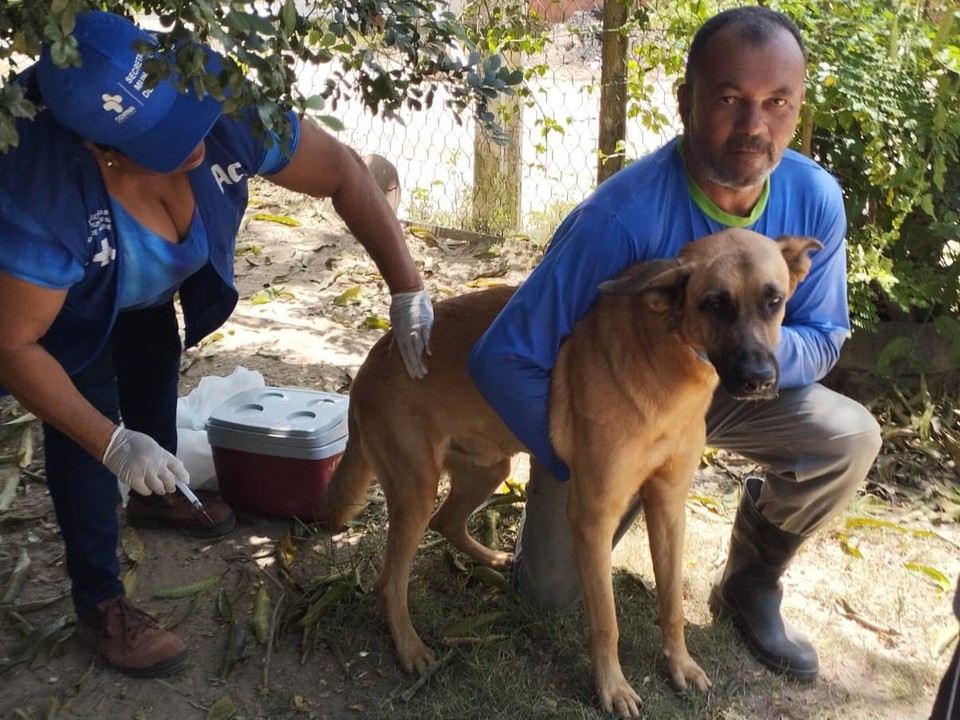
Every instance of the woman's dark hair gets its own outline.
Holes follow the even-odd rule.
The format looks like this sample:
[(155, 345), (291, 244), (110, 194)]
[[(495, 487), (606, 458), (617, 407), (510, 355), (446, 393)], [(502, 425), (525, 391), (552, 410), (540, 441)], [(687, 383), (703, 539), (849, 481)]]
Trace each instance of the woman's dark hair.
[(40, 90), (39, 83), (36, 77), (35, 68), (31, 68), (21, 76), (24, 89), (25, 97), (36, 105), (41, 106), (45, 104), (43, 96)]
[(708, 19), (696, 33), (691, 43), (686, 64), (685, 82), (690, 85), (693, 72), (698, 69), (710, 39), (724, 28), (733, 27), (740, 38), (752, 45), (760, 45), (770, 40), (778, 30), (783, 29), (789, 32), (797, 43), (806, 62), (807, 52), (799, 29), (795, 23), (785, 15), (765, 7), (755, 6), (744, 6), (726, 10)]

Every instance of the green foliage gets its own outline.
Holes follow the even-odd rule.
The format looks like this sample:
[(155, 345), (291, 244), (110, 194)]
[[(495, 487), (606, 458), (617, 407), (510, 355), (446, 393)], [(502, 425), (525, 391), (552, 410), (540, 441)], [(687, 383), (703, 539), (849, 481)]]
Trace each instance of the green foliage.
[(463, 177), (457, 178), (457, 173), (453, 172), (452, 176), (455, 180), (452, 184), (456, 186), (453, 203), (449, 203), (442, 199), (437, 198), (432, 190), (437, 189), (442, 191), (443, 181), (434, 180), (431, 187), (425, 187), (417, 186), (412, 189), (408, 201), (408, 213), (410, 218), (416, 218), (418, 223), (450, 228), (456, 228), (466, 226), (472, 210), (470, 203), (470, 188)]
[(526, 223), (527, 234), (532, 242), (544, 252), (557, 227), (575, 207), (576, 203), (570, 201), (558, 200), (548, 204), (542, 210), (530, 212), (526, 218)]
[(851, 239), (848, 245), (848, 300), (850, 308), (851, 322), (854, 328), (870, 328), (876, 320), (876, 287), (886, 293), (891, 293), (898, 283), (898, 277), (894, 274), (893, 263), (886, 249), (898, 238), (898, 232), (891, 230), (883, 232), (876, 226), (865, 226), (858, 237), (858, 243)]
[[(439, 86), (448, 90), (446, 103), (456, 110), (474, 109), (483, 121), (494, 122), (485, 105), (499, 93), (509, 93), (522, 79), (522, 73), (504, 66), (499, 56), (484, 49), (483, 56), (459, 20), (442, 5), (432, 0), (281, 0), (267, 4), (238, 0), (143, 0), (134, 4), (117, 0), (53, 0), (49, 3), (19, 1), (0, 4), (0, 67), (9, 67), (0, 95), (0, 151), (17, 144), (16, 118), (32, 117), (36, 110), (13, 81), (16, 72), (38, 56), (42, 42), (50, 42), (52, 57), (61, 67), (78, 63), (76, 42), (71, 35), (77, 12), (97, 7), (130, 16), (142, 12), (155, 14), (168, 32), (161, 37), (161, 48), (175, 55), (174, 71), (179, 72), (181, 89), (227, 96), (225, 110), (230, 113), (240, 104), (256, 103), (264, 128), (284, 133), (285, 109), (319, 112), (329, 103), (335, 112), (339, 100), (357, 96), (367, 108), (392, 118), (403, 106), (417, 110), (432, 105)], [(298, 88), (294, 68), (300, 65), (331, 64), (332, 71), (326, 84), (316, 95), (304, 96)], [(224, 50), (228, 62), (217, 77), (204, 74), (201, 55), (190, 46), (199, 40)], [(171, 72), (165, 63), (157, 61), (145, 66), (157, 82)], [(329, 114), (319, 118), (335, 125)]]
[(649, 5), (644, 16), (634, 18), (636, 40), (633, 45), (627, 68), (628, 117), (637, 120), (647, 129), (660, 134), (669, 129), (669, 121), (660, 108), (656, 81), (661, 77), (682, 79), (689, 42), (702, 22), (717, 11), (716, 5), (688, 0), (674, 2), (662, 1)]
[(954, 262), (955, 246), (960, 237), (957, 209), (960, 194), (955, 167), (960, 153), (960, 109), (956, 101), (960, 25), (954, 21), (956, 10), (944, 3), (858, 2), (831, 2), (828, 13), (812, 2), (783, 2), (783, 9), (799, 20), (810, 50), (808, 97), (813, 123), (809, 153), (838, 176), (845, 193), (848, 218), (851, 266), (857, 265), (857, 274), (851, 274), (851, 291), (858, 304), (854, 309), (861, 327), (907, 313), (922, 321), (933, 314), (953, 313), (957, 308), (959, 266)]

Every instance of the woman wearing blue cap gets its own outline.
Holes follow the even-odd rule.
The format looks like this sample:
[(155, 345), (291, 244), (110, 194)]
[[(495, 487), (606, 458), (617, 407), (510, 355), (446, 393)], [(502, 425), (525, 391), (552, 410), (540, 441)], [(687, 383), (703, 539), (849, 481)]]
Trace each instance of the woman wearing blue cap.
[[(267, 143), (252, 126), (253, 108), (236, 118), (223, 116), (217, 99), (180, 93), (167, 81), (149, 89), (135, 43), (156, 41), (125, 18), (101, 11), (78, 14), (74, 34), (83, 65), (61, 69), (52, 62), (49, 47), (18, 79), (42, 108), (34, 120), (18, 122), (19, 146), (0, 156), (0, 386), (43, 420), (47, 479), (64, 540), (80, 638), (109, 663), (129, 675), (148, 677), (173, 673), (186, 664), (186, 645), (125, 599), (118, 563), (117, 479), (133, 488), (126, 515), (130, 525), (176, 528), (202, 537), (221, 537), (235, 526), (231, 508), (212, 500), (205, 503), (209, 518), (198, 517), (174, 487), (190, 479), (176, 456), (176, 400), (181, 342), (173, 299), (180, 296), (186, 345), (193, 345), (228, 319), (239, 297), (232, 283), (235, 238), (247, 203), (247, 178), (260, 173), (279, 186), (318, 197), (332, 197), (337, 211), (376, 263), (392, 293), (390, 314), (402, 359), (411, 376), (422, 377), (433, 316), (432, 307), (393, 211), (357, 154), (318, 128), (290, 113), (296, 135), (286, 148)], [(209, 71), (219, 68), (218, 56), (205, 47)]]

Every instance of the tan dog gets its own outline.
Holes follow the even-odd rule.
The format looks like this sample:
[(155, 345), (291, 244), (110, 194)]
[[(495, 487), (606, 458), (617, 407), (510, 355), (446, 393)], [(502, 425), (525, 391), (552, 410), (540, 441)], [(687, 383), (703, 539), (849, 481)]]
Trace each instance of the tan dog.
[[(644, 507), (656, 581), (663, 656), (670, 679), (677, 688), (708, 689), (710, 681), (686, 650), (682, 601), (682, 564), (686, 497), (705, 442), (705, 415), (719, 379), (726, 391), (740, 398), (765, 398), (776, 394), (779, 370), (775, 357), (785, 303), (811, 266), (806, 252), (822, 247), (815, 239), (782, 237), (774, 241), (747, 230), (730, 229), (688, 244), (677, 259), (639, 263), (601, 286), (599, 300), (564, 343), (551, 376), (550, 425), (553, 447), (573, 472), (567, 511), (581, 575), (589, 651), (603, 708), (637, 716), (640, 699), (623, 675), (617, 653), (618, 633), (612, 584), (611, 547), (617, 526), (638, 492)], [(411, 624), (406, 603), (412, 557), (428, 525), (480, 564), (505, 567), (513, 556), (486, 548), (467, 534), (466, 519), (507, 477), (511, 455), (525, 450), (480, 394), (467, 373), (468, 353), (515, 290), (499, 287), (437, 303), (429, 374), (421, 381), (409, 379), (388, 334), (373, 347), (352, 384), (347, 449), (327, 491), (328, 515), (332, 527), (341, 527), (362, 505), (366, 490), (375, 474), (386, 496), (389, 521), (386, 552), (376, 586), (402, 669), (422, 671), (434, 658)], [(434, 513), (439, 477), (445, 468), (450, 474), (450, 492)]]

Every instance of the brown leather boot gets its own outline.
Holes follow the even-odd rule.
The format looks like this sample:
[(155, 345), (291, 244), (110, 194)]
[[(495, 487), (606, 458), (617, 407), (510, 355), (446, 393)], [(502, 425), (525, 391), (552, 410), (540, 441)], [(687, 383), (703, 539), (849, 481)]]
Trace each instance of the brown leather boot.
[(186, 498), (179, 492), (160, 496), (156, 495), (144, 496), (132, 492), (129, 497), (126, 513), (128, 523), (134, 527), (160, 529), (175, 529), (194, 537), (209, 539), (218, 539), (227, 535), (234, 529), (236, 520), (233, 510), (225, 503), (221, 501), (216, 493), (197, 491), (197, 495), (203, 504), (206, 515), (192, 506)]
[(129, 676), (140, 678), (167, 676), (181, 670), (187, 663), (187, 650), (183, 640), (173, 633), (160, 628), (158, 623), (152, 616), (137, 608), (123, 595), (89, 607), (78, 609), (77, 635), (81, 641), (104, 660), (108, 665)]

